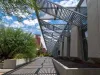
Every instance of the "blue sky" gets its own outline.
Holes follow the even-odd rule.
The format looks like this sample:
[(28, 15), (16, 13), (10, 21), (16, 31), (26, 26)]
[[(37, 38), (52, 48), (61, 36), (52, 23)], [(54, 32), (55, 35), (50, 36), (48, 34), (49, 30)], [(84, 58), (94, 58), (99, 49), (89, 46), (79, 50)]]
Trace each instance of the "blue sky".
[[(15, 28), (20, 28), (27, 32), (32, 32), (34, 34), (41, 34), (40, 28), (39, 27), (38, 22), (36, 18), (36, 16), (34, 12), (33, 13), (28, 15), (27, 13), (26, 15), (22, 14), (20, 15), (21, 19), (17, 16), (15, 15), (9, 15), (11, 16), (8, 15), (4, 12), (0, 12), (0, 18), (6, 27), (9, 27), (7, 26)], [(19, 22), (19, 20), (20, 20), (20, 21)]]

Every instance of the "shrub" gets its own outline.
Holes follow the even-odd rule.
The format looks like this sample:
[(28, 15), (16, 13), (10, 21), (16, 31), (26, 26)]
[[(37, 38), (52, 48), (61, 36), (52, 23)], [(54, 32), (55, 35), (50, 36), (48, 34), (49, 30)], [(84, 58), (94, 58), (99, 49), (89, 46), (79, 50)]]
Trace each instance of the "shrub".
[(0, 59), (4, 60), (5, 59), (11, 59), (15, 57), (15, 58), (19, 57), (18, 58), (22, 57), (23, 58), (31, 58), (35, 57), (36, 49), (36, 45), (35, 38), (32, 37), (34, 36), (30, 33), (26, 33), (22, 30), (20, 29), (16, 29), (8, 27), (1, 27), (0, 30)]

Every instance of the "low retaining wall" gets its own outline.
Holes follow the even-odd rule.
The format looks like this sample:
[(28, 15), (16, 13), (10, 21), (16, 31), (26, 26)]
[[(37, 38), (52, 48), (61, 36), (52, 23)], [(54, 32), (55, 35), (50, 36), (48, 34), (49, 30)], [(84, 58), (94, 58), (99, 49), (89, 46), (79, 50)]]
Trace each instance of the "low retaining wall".
[(4, 68), (3, 67), (3, 63), (0, 63), (0, 69)]
[(8, 60), (4, 60), (3, 67), (3, 69), (13, 69), (17, 67), (26, 63), (30, 62), (30, 60), (26, 59), (28, 60), (24, 59), (6, 59)]
[(54, 64), (56, 68), (60, 75), (100, 75), (100, 68), (69, 68), (65, 66), (59, 62), (57, 60), (53, 59)]
[(29, 62), (29, 60), (23, 59), (17, 59), (16, 62), (16, 66), (20, 66), (21, 65)]

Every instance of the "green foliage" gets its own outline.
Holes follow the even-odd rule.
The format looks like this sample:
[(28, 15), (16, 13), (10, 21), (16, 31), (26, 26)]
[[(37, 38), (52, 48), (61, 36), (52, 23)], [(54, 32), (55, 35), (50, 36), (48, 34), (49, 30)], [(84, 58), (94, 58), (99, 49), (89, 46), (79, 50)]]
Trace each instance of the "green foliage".
[(29, 11), (31, 10), (35, 10), (37, 14), (38, 12), (38, 8), (39, 10), (37, 3), (36, 5), (36, 0), (0, 0), (0, 8), (2, 8), (6, 13), (10, 15), (10, 13), (11, 15), (13, 11), (13, 14), (19, 16), (20, 18), (20, 13), (24, 14), (29, 13), (27, 14), (33, 13)]
[(44, 56), (51, 56), (51, 54), (46, 52), (45, 54), (44, 52)]
[(35, 53), (36, 55), (36, 44), (35, 39), (34, 39), (32, 34), (23, 32), (21, 29), (17, 29), (6, 27), (8, 28), (2, 27), (0, 29), (0, 59), (4, 60), (2, 59), (15, 58), (13, 57), (18, 58), (16, 57), (20, 58), (20, 56), (23, 58), (32, 58), (36, 56)]
[(47, 52), (43, 52), (40, 46), (40, 50), (37, 51), (37, 56), (51, 56), (51, 54)]
[[(0, 28), (0, 59), (15, 58), (13, 57), (17, 58), (21, 58), (19, 57), (26, 58), (32, 58), (36, 56), (36, 43), (34, 42), (35, 40), (31, 34), (25, 33), (20, 29), (6, 28)], [(28, 14), (32, 13), (27, 9), (34, 10), (35, 10), (35, 11), (38, 17), (38, 8), (39, 10), (37, 3), (36, 5), (36, 0), (0, 0), (0, 8), (4, 10), (8, 15), (17, 15), (15, 16), (19, 17), (18, 21), (22, 21), (20, 20), (22, 17), (20, 15), (21, 12), (23, 15), (28, 13)]]
[(21, 59), (25, 57), (25, 55), (20, 53), (18, 55), (17, 53), (14, 57), (14, 59)]

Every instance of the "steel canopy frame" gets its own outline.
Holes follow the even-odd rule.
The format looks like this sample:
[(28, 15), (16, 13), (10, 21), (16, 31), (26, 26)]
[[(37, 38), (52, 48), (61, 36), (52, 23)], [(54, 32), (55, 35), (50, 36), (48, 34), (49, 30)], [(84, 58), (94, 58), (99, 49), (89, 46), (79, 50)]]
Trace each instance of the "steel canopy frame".
[[(54, 40), (58, 40), (59, 37), (61, 33), (56, 32), (55, 30), (59, 30), (60, 29), (60, 30), (64, 30), (57, 27), (56, 26), (52, 25), (53, 27), (55, 27), (55, 29), (54, 28), (52, 29), (52, 27), (51, 28), (49, 28), (49, 25), (51, 25), (51, 24), (50, 24), (41, 20), (40, 23), (41, 23), (41, 28), (42, 28), (43, 36), (44, 36), (45, 41), (47, 45), (48, 43), (51, 43), (49, 44), (50, 45), (52, 46), (52, 49), (57, 41), (54, 41)], [(43, 29), (43, 27), (44, 25), (48, 25), (48, 26), (46, 27), (47, 29)], [(50, 47), (49, 46), (47, 47), (49, 51), (50, 50)], [(54, 40), (51, 41), (51, 38), (54, 39)], [(52, 30), (53, 32), (51, 32), (49, 30)], [(52, 38), (45, 37), (48, 36)], [(47, 39), (48, 41), (46, 41)], [(47, 35), (45, 36), (45, 35)], [(56, 42), (54, 43), (54, 42)], [(58, 36), (58, 37), (57, 36)], [(53, 45), (53, 46), (52, 45)]]
[[(72, 20), (72, 24), (78, 26), (83, 25), (85, 24), (80, 23), (80, 18), (82, 23), (83, 22), (87, 20), (87, 16), (84, 15), (73, 10), (71, 10), (56, 4), (51, 2), (47, 0), (37, 0), (37, 3), (41, 9), (40, 10), (51, 15), (55, 17), (63, 20), (67, 22), (69, 22), (70, 17)], [(48, 9), (48, 6), (50, 8), (55, 7), (55, 9)], [(73, 19), (72, 17), (73, 14)], [(45, 9), (44, 10), (44, 8), (45, 8)], [(47, 8), (47, 9), (46, 10), (46, 8)]]
[[(50, 2), (47, 0), (37, 0), (37, 4), (39, 5), (40, 10), (46, 13), (55, 17), (56, 18), (58, 18), (67, 22), (66, 27), (65, 25), (64, 30), (63, 28), (61, 33), (58, 34), (60, 34), (58, 39), (54, 46), (54, 47), (53, 51), (59, 44), (58, 45), (59, 41), (60, 40), (61, 40), (63, 35), (67, 28), (68, 30), (68, 34), (67, 35), (71, 34), (70, 33), (71, 24), (72, 25), (80, 26), (82, 29), (87, 30), (87, 16), (84, 15), (73, 10), (68, 9), (54, 3)], [(46, 37), (44, 35), (45, 34), (46, 35), (43, 31), (42, 26), (43, 26), (55, 32), (56, 32), (56, 29), (54, 28), (61, 29), (59, 28), (58, 28), (53, 25), (52, 26), (50, 29), (51, 24), (47, 23), (40, 19), (38, 19), (40, 23), (41, 29), (43, 36)], [(83, 2), (79, 3), (82, 4), (82, 3)], [(46, 42), (47, 45), (47, 41), (44, 42)], [(67, 37), (69, 37), (68, 35)], [(46, 39), (44, 38), (44, 40)], [(53, 39), (53, 36), (52, 37)], [(49, 41), (49, 38), (48, 39)]]

